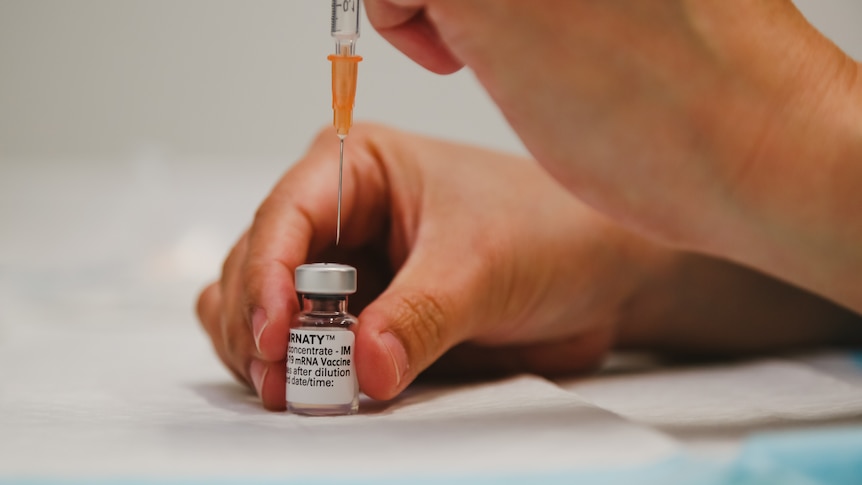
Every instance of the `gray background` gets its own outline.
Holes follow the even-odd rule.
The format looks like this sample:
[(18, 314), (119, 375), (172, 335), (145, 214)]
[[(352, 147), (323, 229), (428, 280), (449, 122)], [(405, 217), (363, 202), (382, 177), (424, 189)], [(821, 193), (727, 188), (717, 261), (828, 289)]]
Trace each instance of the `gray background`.
[[(324, 57), (333, 49), (328, 30), (329, 3), (319, 0), (0, 0), (0, 163), (31, 160), (126, 159), (144, 151), (170, 154), (172, 159), (280, 159), (287, 164), (297, 157), (318, 128), (329, 122), (329, 64)], [(522, 152), (521, 146), (468, 71), (442, 77), (424, 71), (384, 42), (363, 19), (364, 32), (357, 49), (366, 59), (361, 65), (356, 114), (359, 119), (381, 121), (408, 129)], [(857, 59), (862, 58), (862, 2), (855, 0), (796, 0), (812, 22)]]

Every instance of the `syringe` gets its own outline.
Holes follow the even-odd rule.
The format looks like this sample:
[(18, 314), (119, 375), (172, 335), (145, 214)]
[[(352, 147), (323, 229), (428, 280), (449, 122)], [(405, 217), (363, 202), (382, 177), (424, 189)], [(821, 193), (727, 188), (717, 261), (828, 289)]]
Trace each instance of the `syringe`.
[(333, 123), (340, 141), (339, 180), (338, 193), (336, 246), (340, 239), (344, 141), (352, 124), (352, 116), (357, 82), (358, 62), (363, 59), (355, 54), (355, 44), (360, 34), (359, 23), (361, 11), (361, 0), (332, 0), (331, 35), (335, 40), (335, 53), (327, 57), (332, 63), (332, 93)]

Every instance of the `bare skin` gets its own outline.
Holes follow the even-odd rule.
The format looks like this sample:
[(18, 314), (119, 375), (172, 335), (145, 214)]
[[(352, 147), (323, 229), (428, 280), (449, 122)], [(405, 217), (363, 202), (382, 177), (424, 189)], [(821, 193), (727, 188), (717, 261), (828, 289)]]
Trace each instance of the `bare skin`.
[(391, 399), (431, 364), (459, 375), (523, 370), (548, 374), (585, 371), (595, 367), (610, 348), (631, 347), (701, 355), (753, 353), (824, 344), (859, 344), (862, 306), (862, 190), (862, 82), (859, 65), (815, 31), (788, 0), (720, 1), (650, 0), (365, 0), (369, 18), (381, 34), (409, 56), (436, 73), (452, 72), (465, 65), (473, 70), (538, 162), (424, 138), (377, 126), (358, 126), (351, 134), (342, 247), (333, 251), (336, 140), (328, 131), (280, 181), (226, 261), (221, 280), (202, 292), (197, 311), (220, 357), (237, 376), (254, 386), (267, 409), (284, 409), (284, 358), (290, 317), (298, 310), (292, 277), (295, 266), (313, 260), (344, 261), (358, 266), (363, 292), (350, 305), (359, 315), (357, 368), (361, 388), (373, 398)]
[(410, 57), (434, 72), (451, 72), (465, 65), (472, 69), (540, 164), (573, 194), (608, 217), (640, 234), (666, 244), (735, 261), (810, 290), (862, 313), (862, 191), (856, 189), (862, 179), (862, 78), (859, 65), (817, 32), (788, 0), (723, 1), (561, 0), (366, 0), (368, 17), (381, 34)]
[(334, 248), (334, 179), (338, 144), (330, 129), (322, 132), (305, 157), (287, 172), (260, 208), (253, 223), (226, 260), (220, 281), (205, 289), (198, 302), (199, 317), (223, 362), (241, 379), (255, 388), (267, 409), (284, 410), (284, 360), (289, 322), (298, 307), (293, 284), (293, 269), (306, 261), (325, 260), (351, 263), (359, 268), (360, 290), (349, 306), (359, 315), (356, 364), (361, 389), (375, 399), (393, 398), (435, 361), (442, 372), (461, 376), (518, 371), (552, 374), (590, 371), (612, 347), (633, 347), (713, 355), (768, 351), (811, 345), (859, 341), (859, 317), (823, 299), (731, 263), (668, 248), (626, 230), (577, 200), (531, 160), (431, 139), (373, 125), (359, 125), (351, 132), (344, 197), (345, 224), (341, 246)]

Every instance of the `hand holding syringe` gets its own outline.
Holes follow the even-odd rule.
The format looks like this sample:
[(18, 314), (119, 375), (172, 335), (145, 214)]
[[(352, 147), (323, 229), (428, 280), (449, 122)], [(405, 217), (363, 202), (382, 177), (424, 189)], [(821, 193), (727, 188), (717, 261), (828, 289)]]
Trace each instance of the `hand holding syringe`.
[(342, 184), (343, 164), (343, 151), (344, 141), (352, 124), (352, 114), (356, 90), (358, 63), (363, 58), (355, 55), (355, 44), (360, 34), (359, 23), (361, 8), (361, 0), (332, 0), (331, 34), (335, 41), (336, 47), (335, 54), (327, 57), (332, 63), (332, 93), (333, 123), (340, 141), (339, 177), (336, 244), (340, 241)]

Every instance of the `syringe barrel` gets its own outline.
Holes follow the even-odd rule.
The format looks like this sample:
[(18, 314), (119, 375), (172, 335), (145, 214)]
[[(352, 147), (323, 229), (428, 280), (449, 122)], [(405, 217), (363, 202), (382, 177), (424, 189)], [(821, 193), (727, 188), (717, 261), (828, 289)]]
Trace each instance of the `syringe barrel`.
[(361, 0), (332, 0), (331, 29), (331, 36), (335, 39), (336, 45), (335, 55), (355, 55), (355, 44), (360, 35)]

